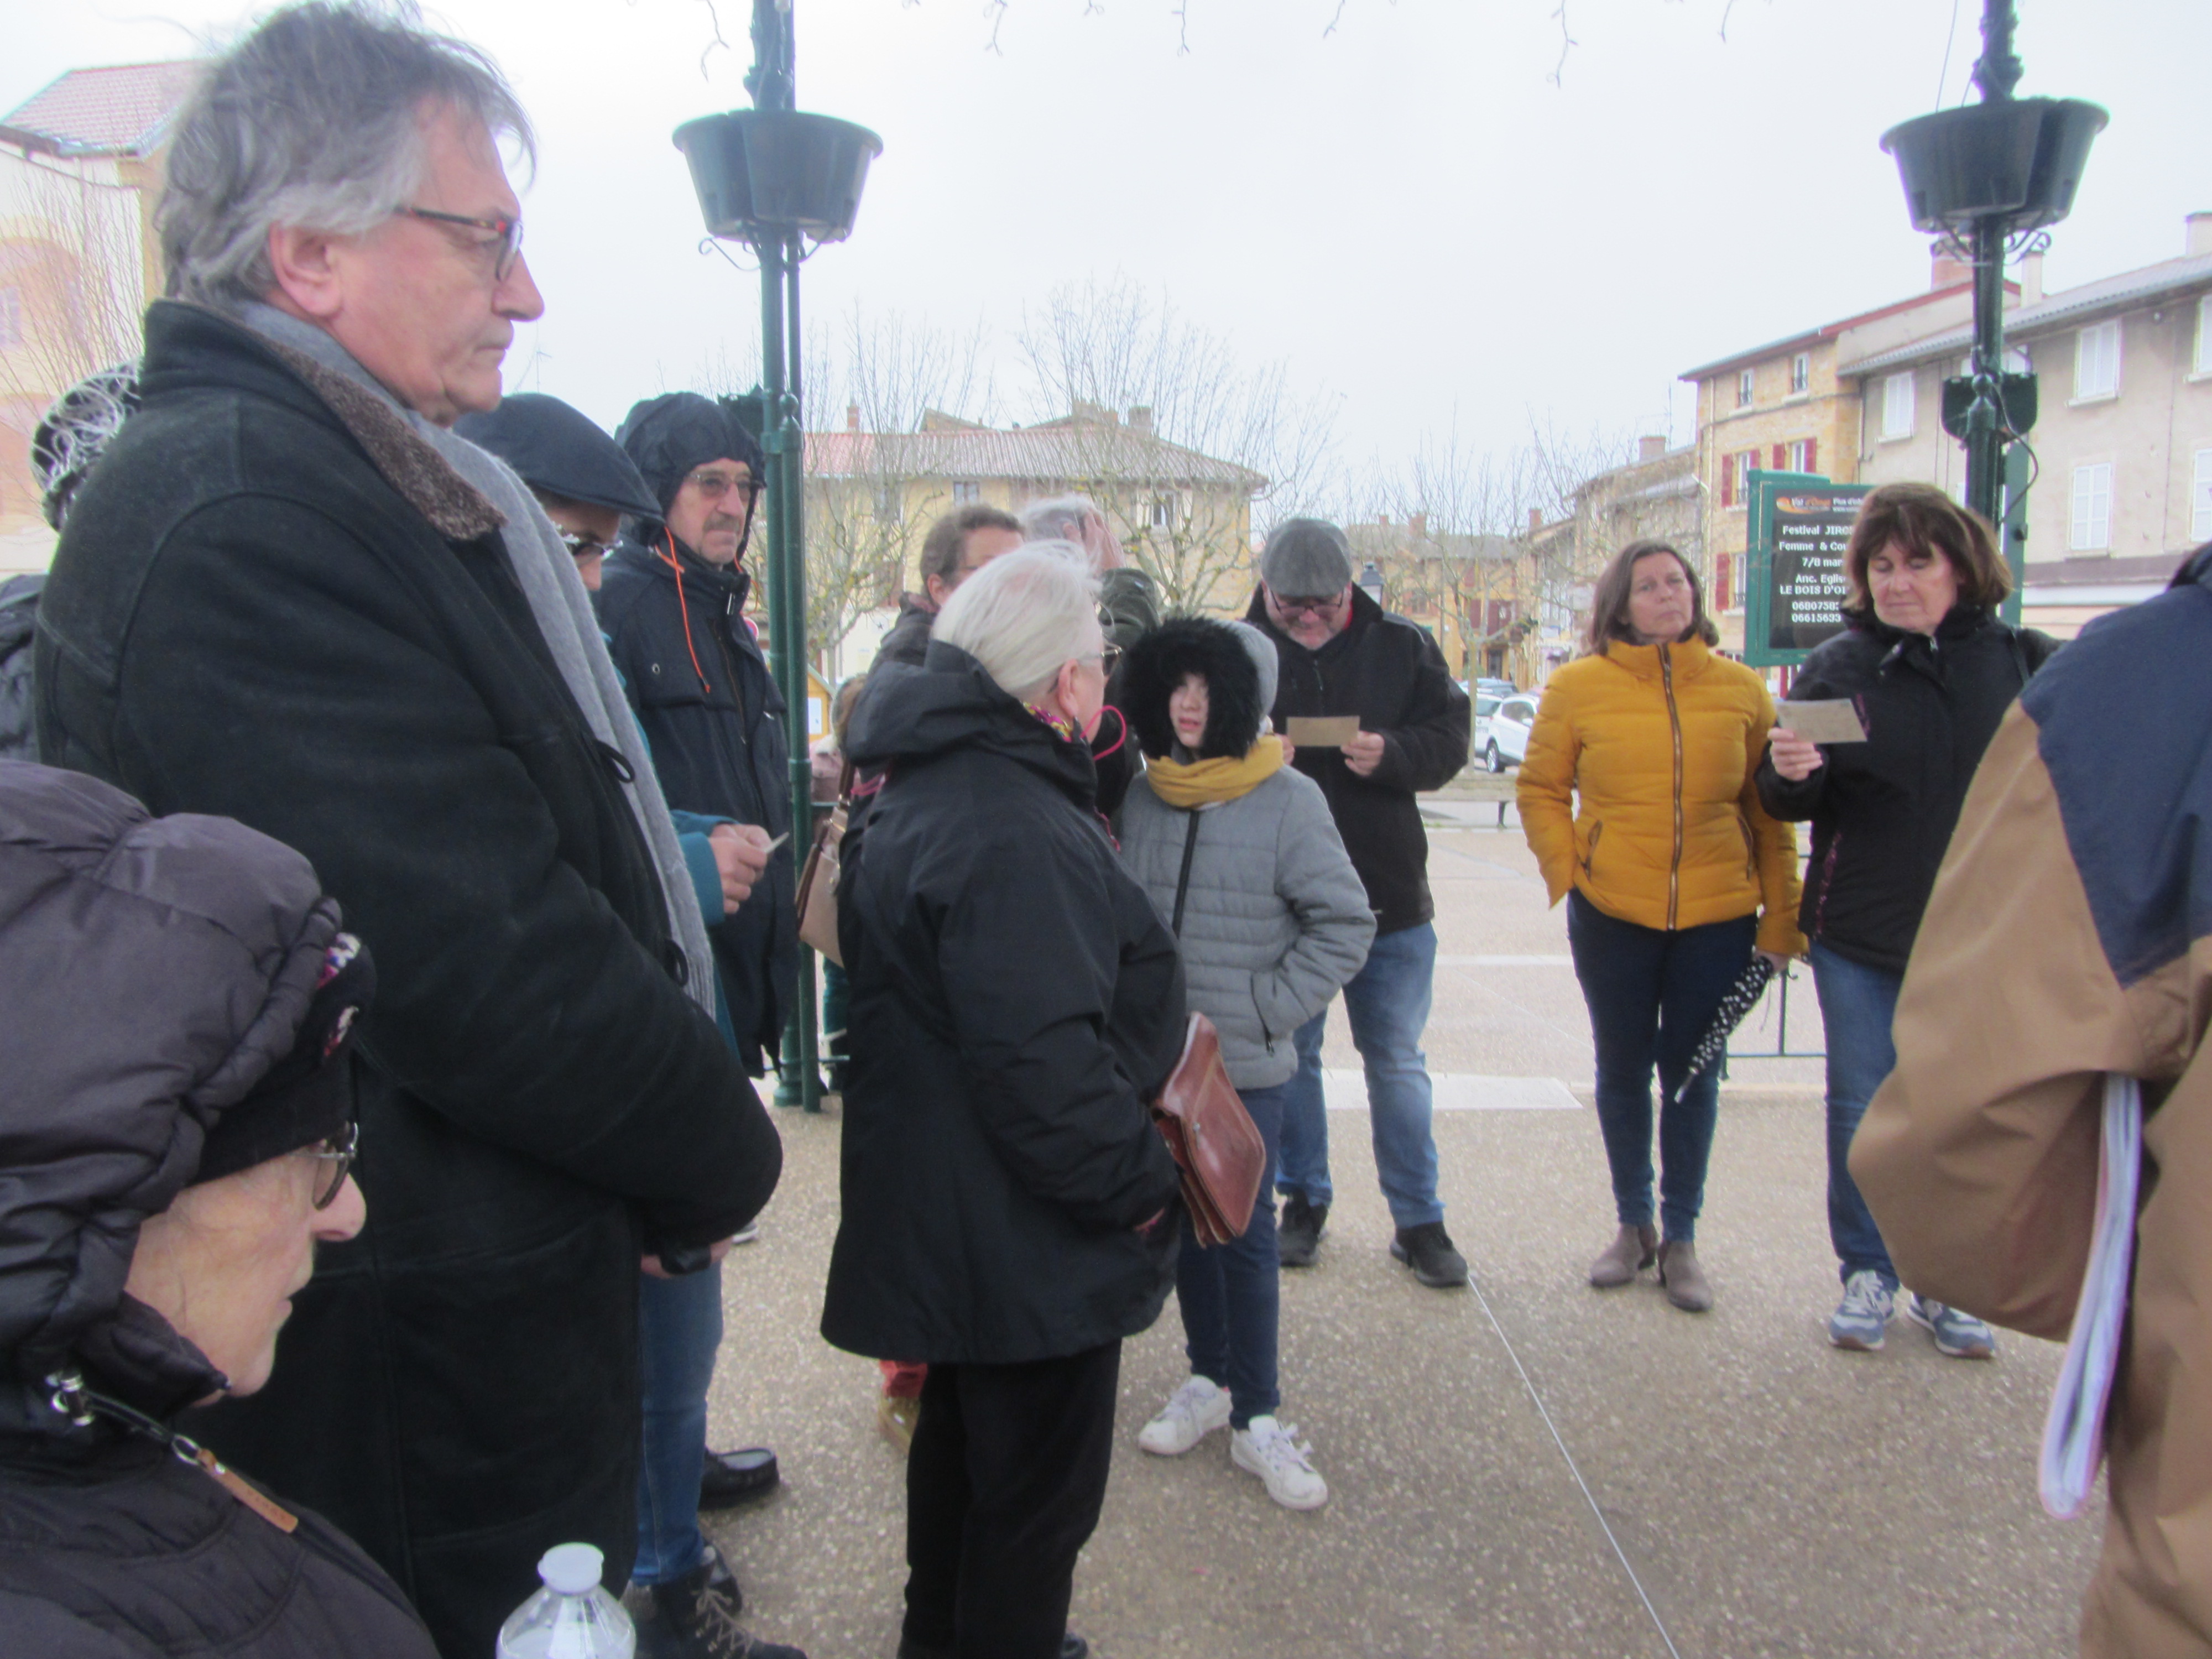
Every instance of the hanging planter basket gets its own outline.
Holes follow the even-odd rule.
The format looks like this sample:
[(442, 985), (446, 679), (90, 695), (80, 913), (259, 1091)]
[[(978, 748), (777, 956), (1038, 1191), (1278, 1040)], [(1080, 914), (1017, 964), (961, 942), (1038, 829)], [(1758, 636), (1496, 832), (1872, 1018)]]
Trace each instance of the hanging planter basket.
[(694, 119), (676, 129), (673, 143), (686, 156), (708, 229), (712, 235), (752, 242), (769, 236), (796, 233), (817, 242), (842, 241), (852, 230), (870, 164), (883, 149), (879, 137), (856, 124), (818, 114), (784, 111), (738, 111)]
[(1963, 229), (1977, 219), (2002, 216), (2008, 231), (2028, 230), (2057, 222), (2069, 214), (2094, 137), (2108, 122), (2107, 111), (2080, 100), (2027, 99), (1961, 106), (1903, 123), (1882, 135), (1881, 148), (1896, 157), (1912, 224), (1929, 234)]

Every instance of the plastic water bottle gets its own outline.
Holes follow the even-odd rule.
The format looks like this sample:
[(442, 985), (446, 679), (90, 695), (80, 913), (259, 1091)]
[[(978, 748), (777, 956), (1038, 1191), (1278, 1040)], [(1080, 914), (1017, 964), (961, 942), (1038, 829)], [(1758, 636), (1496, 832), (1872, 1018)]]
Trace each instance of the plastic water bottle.
[(604, 1557), (596, 1546), (569, 1542), (548, 1550), (538, 1565), (544, 1587), (530, 1597), (503, 1625), (497, 1641), (496, 1659), (634, 1659), (636, 1638), (632, 1622), (618, 1601), (601, 1586)]

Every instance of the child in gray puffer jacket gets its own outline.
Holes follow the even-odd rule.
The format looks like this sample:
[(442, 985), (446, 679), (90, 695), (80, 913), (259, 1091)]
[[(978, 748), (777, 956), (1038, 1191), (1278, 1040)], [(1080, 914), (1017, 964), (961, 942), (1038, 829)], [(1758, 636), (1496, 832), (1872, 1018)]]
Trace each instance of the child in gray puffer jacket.
[(1296, 1510), (1319, 1507), (1328, 1493), (1294, 1426), (1277, 1419), (1279, 1278), (1273, 1180), (1283, 1116), (1283, 1091), (1297, 1065), (1292, 1037), (1363, 965), (1375, 931), (1374, 915), (1317, 784), (1284, 764), (1281, 740), (1264, 729), (1274, 698), (1277, 656), (1272, 642), (1245, 623), (1177, 617), (1140, 638), (1123, 656), (1123, 710), (1148, 763), (1121, 807), (1121, 856), (1179, 939), (1192, 1007), (1213, 1021), (1231, 1078), (1266, 1142), (1267, 1158), (1250, 1226), (1240, 1240), (1202, 1250), (1185, 1219), (1176, 1285), (1193, 1374), (1138, 1437), (1140, 1448), (1162, 1455), (1182, 1454), (1218, 1427), (1231, 1427), (1231, 1462), (1261, 1479), (1273, 1500)]

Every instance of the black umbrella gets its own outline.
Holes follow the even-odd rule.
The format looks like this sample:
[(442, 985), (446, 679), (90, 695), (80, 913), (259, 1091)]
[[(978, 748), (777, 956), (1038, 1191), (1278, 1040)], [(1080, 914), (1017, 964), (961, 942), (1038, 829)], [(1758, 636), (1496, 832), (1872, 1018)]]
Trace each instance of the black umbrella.
[(1669, 1103), (1678, 1103), (1692, 1083), (1722, 1058), (1730, 1033), (1760, 998), (1776, 970), (1765, 957), (1756, 952), (1723, 995), (1711, 1023), (1693, 1049), (1688, 1072), (1669, 1097)]

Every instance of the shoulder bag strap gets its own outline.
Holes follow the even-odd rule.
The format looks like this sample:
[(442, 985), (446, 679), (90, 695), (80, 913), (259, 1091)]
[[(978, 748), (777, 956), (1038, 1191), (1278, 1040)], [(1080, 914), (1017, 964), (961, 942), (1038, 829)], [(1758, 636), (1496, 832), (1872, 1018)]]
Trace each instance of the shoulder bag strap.
[(1200, 812), (1196, 807), (1188, 810), (1188, 823), (1172, 915), (1171, 932), (1179, 939), (1199, 827)]

